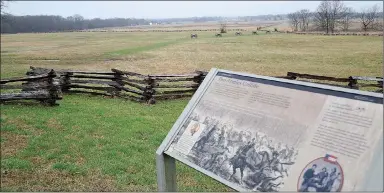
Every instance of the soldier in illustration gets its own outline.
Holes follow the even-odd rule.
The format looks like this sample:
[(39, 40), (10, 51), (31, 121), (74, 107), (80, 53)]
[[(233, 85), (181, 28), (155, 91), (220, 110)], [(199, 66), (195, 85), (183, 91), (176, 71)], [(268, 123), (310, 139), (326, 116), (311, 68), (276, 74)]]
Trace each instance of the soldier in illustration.
[(330, 192), (332, 190), (334, 182), (339, 178), (340, 174), (341, 173), (336, 174), (337, 171), (336, 166), (329, 175), (329, 176), (326, 182), (325, 181), (325, 186), (319, 191), (326, 192)]
[(242, 183), (243, 176), (243, 172), (246, 166), (247, 167), (249, 165), (246, 160), (246, 155), (249, 150), (254, 147), (255, 143), (255, 138), (251, 141), (253, 142), (247, 142), (249, 143), (241, 147), (237, 150), (236, 155), (232, 157), (229, 161), (230, 161), (230, 165), (232, 165), (233, 172), (231, 176), (230, 177), (231, 180), (234, 175), (235, 175), (237, 169), (238, 169), (239, 167), (241, 176), (240, 183)]
[(244, 134), (243, 130), (242, 132), (241, 130), (240, 133), (238, 137), (237, 141), (244, 142), (243, 138)]
[(212, 171), (219, 168), (220, 167), (219, 162), (219, 158), (224, 155), (225, 152), (230, 150), (227, 149), (229, 148), (225, 148), (224, 151), (222, 151), (210, 154), (210, 158), (209, 161), (208, 161), (203, 165), (203, 169), (204, 168), (208, 170)]
[(279, 154), (278, 152), (274, 151), (273, 153), (273, 157), (271, 161), (270, 160), (270, 165), (273, 171), (278, 172), (282, 176), (284, 171), (287, 177), (288, 175), (287, 169), (284, 168), (284, 165), (292, 165), (295, 163), (293, 162), (286, 163), (280, 162), (282, 161), (278, 158)]
[(318, 183), (320, 186), (323, 185), (324, 181), (328, 176), (329, 175), (327, 171), (327, 168), (325, 167), (323, 167), (321, 172), (315, 176), (318, 178), (318, 181), (315, 182)]
[(232, 138), (231, 136), (232, 140), (233, 141), (237, 141), (238, 135), (239, 135), (237, 131), (234, 131), (232, 134)]
[(292, 161), (295, 155), (293, 154), (295, 154), (295, 150), (294, 147), (288, 148), (288, 145), (287, 147), (287, 151), (288, 149), (287, 155), (283, 158), (288, 160), (291, 161)]
[(310, 179), (312, 179), (315, 175), (315, 171), (317, 167), (316, 163), (315, 165), (314, 163), (311, 168), (310, 168), (304, 173), (303, 178), (304, 179), (301, 185), (300, 192), (307, 192), (308, 188), (308, 184)]
[(260, 136), (258, 132), (256, 132), (255, 137), (256, 141), (259, 142), (260, 140)]
[(206, 144), (207, 146), (210, 141), (210, 138), (212, 138), (212, 134), (216, 131), (216, 127), (214, 125), (209, 131), (196, 142), (196, 150), (198, 151), (202, 151)]
[(251, 142), (250, 140), (246, 145), (239, 147), (239, 148), (236, 153), (236, 155), (238, 155), (240, 157), (245, 159), (246, 158), (246, 154), (248, 151), (249, 150), (255, 145), (255, 138), (253, 138)]
[(261, 162), (254, 167), (258, 168), (262, 168), (267, 166), (271, 168), (274, 172), (278, 172), (282, 176), (284, 171), (287, 177), (288, 175), (287, 169), (284, 168), (284, 165), (292, 165), (295, 163), (293, 162), (285, 163), (281, 162), (279, 158), (279, 154), (277, 151), (273, 151), (272, 154), (272, 158), (269, 157), (269, 153), (267, 151), (263, 151), (259, 153), (261, 156)]
[(327, 168), (325, 167), (323, 167), (321, 172), (320, 172), (310, 179), (309, 180), (307, 184), (307, 190), (306, 188), (307, 192), (309, 187), (313, 188), (317, 191), (321, 191), (321, 190), (324, 185), (325, 181), (327, 178), (329, 174), (328, 175)]
[(220, 132), (218, 139), (218, 145), (220, 146), (224, 146), (225, 140), (225, 131), (223, 127), (222, 129), (221, 127)]
[(268, 142), (267, 140), (267, 147), (273, 152), (275, 151), (275, 147), (274, 149), (273, 145), (270, 144), (274, 144), (272, 142), (272, 140), (269, 140)]
[(207, 118), (206, 116), (203, 122), (203, 124), (209, 125), (211, 121), (211, 117), (207, 116)]

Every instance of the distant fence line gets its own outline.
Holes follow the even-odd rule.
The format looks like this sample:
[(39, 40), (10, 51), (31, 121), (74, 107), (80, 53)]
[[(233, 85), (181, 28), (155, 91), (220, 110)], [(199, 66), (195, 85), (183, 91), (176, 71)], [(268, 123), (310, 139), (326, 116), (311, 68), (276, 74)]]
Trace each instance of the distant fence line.
[[(116, 33), (123, 32), (195, 32), (202, 31), (200, 32), (209, 31), (214, 31), (218, 32), (221, 30), (219, 29), (186, 29), (178, 30), (174, 29), (176, 30), (76, 30), (64, 31), (40, 32), (31, 32), (34, 33), (57, 33), (76, 32), (118, 32)], [(243, 29), (228, 29), (225, 31), (247, 31), (249, 30)]]
[(328, 33), (328, 34), (324, 32), (292, 32), (286, 31), (288, 32), (280, 32), (282, 33), (286, 33), (302, 35), (315, 35), (332, 36), (383, 36), (383, 33), (365, 33), (361, 32), (357, 33), (355, 32), (351, 33), (346, 32)]
[(294, 80), (297, 80), (297, 78), (328, 81), (333, 82), (343, 82), (347, 83), (347, 84), (343, 86), (337, 84), (323, 83), (319, 83), (321, 84), (325, 84), (329, 85), (349, 88), (354, 89), (359, 89), (365, 87), (370, 87), (381, 88), (375, 92), (382, 92), (383, 86), (383, 78), (381, 77), (375, 77), (355, 76), (350, 76), (346, 78), (341, 78), (326, 76), (313, 75), (309, 74), (304, 74), (292, 72), (288, 72), (286, 77), (280, 77), (282, 78)]
[[(116, 30), (110, 29), (112, 30), (100, 29), (96, 29), (78, 30), (61, 31), (43, 32), (34, 32), (37, 33), (56, 33), (75, 32), (196, 32), (200, 31), (202, 32), (207, 31), (220, 32), (219, 26), (216, 30), (216, 28), (208, 29), (177, 29), (171, 30), (173, 29), (139, 29), (127, 30), (129, 29), (123, 30)], [(251, 30), (240, 28), (227, 28), (226, 31), (253, 31)], [(265, 28), (273, 26), (274, 25), (267, 25), (263, 26), (254, 26), (252, 27), (256, 27), (259, 29)]]
[[(145, 75), (138, 73), (113, 69), (109, 72), (98, 72), (65, 70), (54, 70), (45, 68), (33, 67), (31, 66), (29, 71), (26, 74), (30, 77), (20, 78), (13, 78), (0, 81), (0, 89), (23, 89), (18, 93), (1, 93), (0, 100), (2, 102), (13, 100), (24, 100), (33, 99), (51, 105), (55, 105), (55, 101), (62, 99), (61, 93), (81, 93), (124, 98), (139, 102), (145, 102), (151, 104), (155, 104), (157, 100), (173, 99), (192, 96), (201, 84), (207, 75), (207, 71), (197, 71), (187, 74), (149, 75)], [(383, 92), (383, 77), (373, 77), (351, 76), (346, 78), (342, 78), (288, 72), (286, 76), (274, 76), (277, 78), (305, 81), (304, 79), (327, 81), (327, 83), (319, 83), (335, 86), (357, 89), (367, 87), (380, 88), (376, 92)], [(17, 82), (23, 82), (27, 82), (20, 85), (11, 85), (8, 83)], [(345, 86), (339, 84), (345, 82)]]
[(2, 103), (7, 101), (20, 100), (36, 100), (42, 103), (47, 104), (51, 106), (56, 105), (56, 100), (61, 100), (62, 98), (60, 89), (57, 82), (53, 79), (57, 76), (54, 70), (50, 70), (45, 73), (36, 76), (32, 76), (16, 78), (4, 79), (0, 80), (0, 88), (2, 91), (0, 97), (0, 102)]

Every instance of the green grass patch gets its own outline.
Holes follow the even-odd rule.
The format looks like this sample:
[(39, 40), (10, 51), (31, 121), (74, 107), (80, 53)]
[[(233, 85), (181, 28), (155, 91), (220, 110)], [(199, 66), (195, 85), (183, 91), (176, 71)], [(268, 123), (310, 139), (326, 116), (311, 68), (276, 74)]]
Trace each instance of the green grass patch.
[(172, 41), (160, 42), (154, 43), (149, 45), (136, 47), (123, 49), (106, 53), (105, 55), (114, 57), (119, 56), (128, 55), (142, 52), (157, 49), (164, 47), (181, 42), (183, 40), (170, 40)]
[(29, 161), (22, 159), (14, 157), (10, 157), (12, 158), (2, 158), (1, 161), (1, 168), (4, 169), (17, 169), (28, 170), (32, 168), (32, 163)]
[(85, 170), (82, 168), (72, 163), (65, 163), (60, 162), (53, 164), (52, 168), (57, 170), (66, 171), (70, 173), (71, 174), (80, 174), (84, 175), (85, 174)]

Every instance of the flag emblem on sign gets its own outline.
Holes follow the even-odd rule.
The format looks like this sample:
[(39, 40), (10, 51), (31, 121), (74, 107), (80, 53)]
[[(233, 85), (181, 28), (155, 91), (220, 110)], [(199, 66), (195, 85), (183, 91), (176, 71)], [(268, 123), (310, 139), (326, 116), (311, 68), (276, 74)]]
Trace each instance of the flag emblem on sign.
[(324, 161), (335, 163), (333, 162), (337, 162), (337, 157), (329, 154), (326, 154), (324, 158)]

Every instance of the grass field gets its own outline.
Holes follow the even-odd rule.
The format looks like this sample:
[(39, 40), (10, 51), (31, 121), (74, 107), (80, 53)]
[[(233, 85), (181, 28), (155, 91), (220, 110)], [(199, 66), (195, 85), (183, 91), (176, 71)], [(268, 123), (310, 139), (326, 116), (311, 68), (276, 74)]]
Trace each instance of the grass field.
[[(1, 105), (1, 191), (156, 191), (155, 151), (187, 103), (188, 99), (163, 102), (150, 106), (123, 100), (83, 95), (65, 95), (59, 107), (46, 107), (38, 105), (25, 105), (13, 104)], [(264, 75), (285, 75), (287, 71), (333, 76), (382, 76), (382, 66), (383, 56), (382, 37), (318, 36), (307, 36), (279, 34), (253, 36), (246, 33), (242, 36), (236, 36), (232, 33), (225, 34), (223, 38), (216, 38), (212, 32), (199, 33), (199, 39), (190, 39), (189, 33), (93, 33), (21, 34), (1, 36), (1, 77), (23, 76), (30, 66), (46, 67), (58, 69), (70, 69), (108, 71), (112, 68), (134, 71), (146, 74), (151, 73), (181, 73), (196, 70), (208, 70), (213, 67)], [(183, 165), (178, 163), (178, 173), (179, 191), (230, 191), (226, 187)]]

